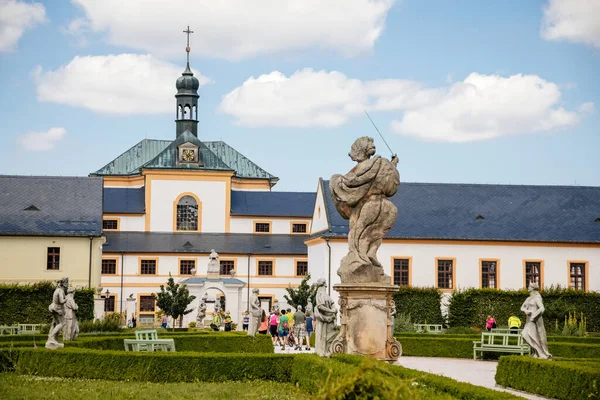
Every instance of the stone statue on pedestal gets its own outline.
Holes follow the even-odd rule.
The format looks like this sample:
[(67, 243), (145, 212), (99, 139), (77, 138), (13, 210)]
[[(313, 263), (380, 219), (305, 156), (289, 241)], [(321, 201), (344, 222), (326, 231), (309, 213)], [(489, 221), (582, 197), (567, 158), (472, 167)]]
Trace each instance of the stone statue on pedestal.
[(398, 159), (394, 155), (390, 161), (375, 154), (375, 146), (372, 138), (364, 136), (356, 140), (352, 146), (349, 154), (350, 158), (358, 164), (345, 175), (336, 174), (331, 177), (329, 188), (336, 207), (342, 217), (350, 220), (350, 228), (348, 236), (349, 252), (342, 260), (338, 273), (342, 283), (368, 283), (377, 282), (390, 284), (390, 277), (384, 274), (382, 264), (376, 259), (376, 254), (384, 236), (391, 228), (396, 221), (397, 213), (397, 208), (387, 197), (393, 196), (399, 188), (400, 180), (397, 168)]
[(258, 288), (254, 288), (250, 297), (249, 307), (250, 319), (248, 329), (248, 336), (255, 336), (258, 329), (260, 325), (261, 319), (261, 305), (259, 297), (258, 299), (259, 290)]
[(275, 298), (274, 301), (273, 305), (274, 311), (280, 311), (280, 307), (279, 302), (277, 298)]
[(204, 319), (206, 315), (207, 305), (206, 306), (207, 295), (205, 294), (201, 299), (198, 307), (198, 311), (196, 319), (196, 324), (199, 328), (204, 326)]
[(74, 299), (74, 294), (75, 288), (69, 287), (67, 291), (65, 306), (65, 326), (63, 330), (63, 340), (67, 341), (70, 340), (75, 340), (79, 333), (79, 328), (77, 318), (77, 314), (78, 306)]
[(538, 283), (531, 283), (528, 288), (530, 295), (522, 305), (521, 309), (526, 315), (526, 322), (521, 334), (524, 340), (528, 343), (531, 348), (533, 353), (533, 357), (545, 359), (552, 359), (552, 355), (548, 351), (547, 337), (543, 320), (542, 315), (545, 310), (539, 290)]
[(322, 278), (317, 280), (316, 285), (318, 289), (316, 296), (316, 306), (314, 310), (314, 317), (316, 321), (315, 336), (315, 351), (319, 356), (329, 357), (332, 352), (332, 343), (338, 333), (336, 329), (337, 307), (327, 292), (325, 279)]
[(313, 305), (311, 299), (308, 299), (307, 305), (306, 308), (306, 316), (312, 316), (313, 312)]
[(64, 278), (57, 281), (57, 287), (53, 294), (52, 302), (49, 306), (49, 310), (53, 316), (53, 321), (51, 325), (47, 341), (44, 347), (51, 349), (62, 348), (65, 344), (58, 342), (58, 335), (63, 329), (65, 321), (65, 309), (64, 305), (66, 302), (65, 289), (68, 285), (68, 278)]
[(214, 275), (218, 276), (220, 273), (220, 264), (218, 260), (219, 256), (214, 249), (211, 249), (211, 252), (209, 256), (209, 261), (207, 269), (207, 275)]

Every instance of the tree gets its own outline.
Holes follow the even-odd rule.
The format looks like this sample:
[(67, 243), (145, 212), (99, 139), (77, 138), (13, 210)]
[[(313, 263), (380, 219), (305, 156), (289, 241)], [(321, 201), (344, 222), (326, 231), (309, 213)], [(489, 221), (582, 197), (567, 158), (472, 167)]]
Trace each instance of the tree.
[(298, 288), (296, 289), (289, 287), (285, 289), (289, 295), (284, 295), (284, 297), (288, 304), (289, 304), (295, 308), (300, 304), (306, 311), (306, 307), (309, 297), (314, 305), (316, 304), (316, 295), (317, 289), (315, 284), (309, 285), (308, 282), (311, 277), (308, 273), (302, 280)]
[(163, 284), (160, 287), (160, 293), (155, 297), (157, 301), (157, 306), (167, 315), (172, 317), (173, 321), (173, 327), (174, 329), (176, 319), (179, 319), (179, 326), (182, 327), (182, 317), (187, 314), (193, 311), (193, 308), (187, 309), (188, 305), (197, 297), (189, 294), (189, 290), (185, 284), (176, 284), (170, 273), (169, 274), (166, 290)]

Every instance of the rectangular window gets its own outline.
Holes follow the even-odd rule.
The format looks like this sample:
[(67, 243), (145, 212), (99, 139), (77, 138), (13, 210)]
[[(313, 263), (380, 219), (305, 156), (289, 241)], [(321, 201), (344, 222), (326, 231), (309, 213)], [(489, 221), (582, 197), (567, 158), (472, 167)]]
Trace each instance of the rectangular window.
[(231, 271), (234, 270), (235, 266), (235, 262), (232, 260), (220, 260), (220, 275), (230, 275)]
[(528, 288), (531, 283), (536, 283), (541, 286), (540, 275), (541, 277), (541, 262), (525, 262), (525, 287)]
[(109, 275), (112, 274), (116, 274), (116, 266), (117, 262), (116, 259), (102, 259), (101, 270), (101, 274), (105, 274)]
[(437, 270), (438, 284), (438, 288), (443, 289), (453, 289), (453, 260), (438, 260)]
[(195, 267), (195, 260), (180, 260), (179, 271), (180, 275), (192, 275), (192, 271)]
[(271, 261), (259, 261), (258, 264), (258, 275), (268, 276), (272, 276), (273, 274), (273, 262)]
[(140, 273), (146, 275), (156, 275), (156, 260), (141, 260), (140, 265)]
[(307, 233), (307, 223), (293, 223), (292, 226), (292, 233)]
[(48, 247), (47, 252), (47, 270), (59, 270), (60, 262), (60, 248), (58, 247)]
[(585, 274), (586, 270), (586, 266), (585, 263), (572, 262), (570, 265), (570, 285), (569, 287), (574, 289), (581, 290), (585, 290), (585, 284), (586, 278)]
[(255, 232), (262, 233), (269, 233), (270, 231), (270, 223), (261, 223), (257, 222), (256, 224), (255, 222)]
[(155, 301), (154, 296), (150, 295), (151, 296), (140, 296), (140, 312), (154, 312), (155, 310)]
[(103, 229), (106, 230), (117, 230), (118, 228), (118, 220), (112, 219), (105, 219), (107, 220), (103, 220)]
[(296, 261), (296, 275), (299, 276), (304, 276), (308, 274), (308, 261)]
[(484, 288), (497, 288), (497, 261), (481, 261), (481, 280), (482, 278), (481, 287)]
[(116, 296), (112, 295), (107, 298), (105, 298), (104, 308), (104, 312), (114, 312), (115, 310), (115, 297)]
[(409, 259), (393, 259), (393, 279), (394, 285), (403, 286), (409, 286)]

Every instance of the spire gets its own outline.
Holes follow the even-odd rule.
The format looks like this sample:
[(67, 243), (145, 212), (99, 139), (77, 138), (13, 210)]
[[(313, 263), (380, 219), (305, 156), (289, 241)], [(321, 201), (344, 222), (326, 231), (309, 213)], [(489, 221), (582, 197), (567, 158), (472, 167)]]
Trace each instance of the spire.
[(197, 136), (198, 113), (197, 106), (199, 96), (197, 92), (199, 85), (198, 79), (194, 77), (189, 64), (190, 44), (190, 34), (194, 33), (189, 26), (182, 32), (187, 34), (186, 49), (186, 68), (180, 77), (176, 81), (177, 94), (175, 95), (176, 99), (176, 137), (189, 130), (195, 136)]

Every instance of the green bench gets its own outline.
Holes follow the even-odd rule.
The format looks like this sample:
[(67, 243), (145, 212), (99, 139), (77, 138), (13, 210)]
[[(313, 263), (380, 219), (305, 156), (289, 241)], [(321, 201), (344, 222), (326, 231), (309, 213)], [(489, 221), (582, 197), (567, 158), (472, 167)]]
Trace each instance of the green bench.
[(413, 324), (413, 325), (416, 332), (442, 333), (443, 331), (443, 325), (441, 324), (415, 324), (417, 323)]
[(520, 333), (510, 333), (508, 329), (501, 329), (488, 332), (482, 332), (480, 341), (473, 341), (473, 351), (474, 359), (478, 359), (477, 354), (479, 352), (482, 359), (483, 352), (515, 353), (521, 355), (530, 354), (530, 347), (523, 339)]
[(125, 351), (133, 351), (137, 352), (144, 351), (148, 352), (161, 351), (168, 351), (175, 352), (175, 348), (174, 339), (159, 339), (156, 330), (139, 330), (135, 332), (136, 336), (136, 339), (124, 339), (124, 343)]

